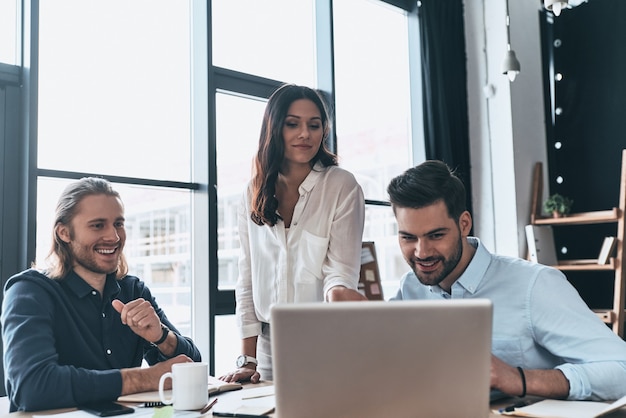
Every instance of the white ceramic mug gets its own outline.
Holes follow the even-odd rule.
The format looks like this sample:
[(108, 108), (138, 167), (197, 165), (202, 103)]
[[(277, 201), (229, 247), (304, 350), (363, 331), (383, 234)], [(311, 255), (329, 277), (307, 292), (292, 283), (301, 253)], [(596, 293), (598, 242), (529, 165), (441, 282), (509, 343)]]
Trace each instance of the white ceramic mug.
[[(162, 375), (159, 382), (159, 395), (161, 402), (167, 405), (172, 404), (175, 410), (196, 410), (201, 409), (208, 404), (208, 363), (188, 362), (190, 363), (177, 363), (172, 365), (172, 371)], [(167, 378), (172, 378), (172, 397), (167, 400), (164, 391), (164, 384)]]

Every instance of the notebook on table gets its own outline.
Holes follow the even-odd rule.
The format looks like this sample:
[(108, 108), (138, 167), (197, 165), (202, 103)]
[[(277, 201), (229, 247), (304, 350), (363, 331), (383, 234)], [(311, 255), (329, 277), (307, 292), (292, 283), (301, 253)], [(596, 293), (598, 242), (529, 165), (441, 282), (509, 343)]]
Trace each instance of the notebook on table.
[(271, 333), (277, 417), (412, 417), (466, 417), (487, 417), (489, 413), (489, 397), (492, 306), (490, 300), (474, 300), (316, 303), (275, 305), (272, 309)]
[[(237, 382), (224, 382), (213, 376), (208, 376), (208, 392), (209, 396), (212, 396), (227, 392), (239, 390), (243, 388), (242, 384)], [(144, 392), (120, 396), (117, 401), (121, 402), (138, 403), (142, 403), (147, 402), (152, 403), (156, 403), (160, 402), (159, 391), (151, 391), (147, 392)], [(171, 399), (171, 390), (165, 390), (164, 393), (167, 399)]]

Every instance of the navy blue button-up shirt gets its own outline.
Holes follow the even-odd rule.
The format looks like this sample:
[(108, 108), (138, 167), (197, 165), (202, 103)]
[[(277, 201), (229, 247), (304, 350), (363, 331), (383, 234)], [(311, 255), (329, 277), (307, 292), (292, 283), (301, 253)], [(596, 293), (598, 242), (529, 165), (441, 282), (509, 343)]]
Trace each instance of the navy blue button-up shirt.
[(181, 336), (157, 304), (146, 285), (135, 276), (127, 276), (117, 281), (113, 275), (108, 275), (102, 296), (74, 272), (60, 280), (54, 280), (31, 268), (10, 278), (5, 287), (2, 314), (5, 374), (7, 393), (11, 401), (11, 410), (36, 410), (69, 407), (88, 402), (115, 399), (121, 394), (122, 382), (120, 369), (140, 366), (143, 358), (151, 365), (167, 359), (154, 345), (138, 336), (126, 325), (121, 322), (120, 314), (112, 307), (111, 300), (118, 299), (125, 303), (140, 298), (150, 301), (162, 323), (168, 326), (178, 337), (178, 345), (174, 355), (185, 354), (195, 361), (200, 361), (200, 353), (191, 340)]

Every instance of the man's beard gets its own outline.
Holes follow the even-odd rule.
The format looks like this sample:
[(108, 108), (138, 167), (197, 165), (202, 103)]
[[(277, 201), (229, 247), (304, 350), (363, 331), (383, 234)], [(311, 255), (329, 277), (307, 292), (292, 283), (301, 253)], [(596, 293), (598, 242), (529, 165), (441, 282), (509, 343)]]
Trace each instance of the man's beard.
[(452, 271), (456, 268), (462, 256), (463, 246), (462, 238), (460, 236), (455, 252), (453, 252), (449, 258), (437, 257), (431, 257), (424, 259), (419, 259), (420, 262), (442, 261), (442, 268), (440, 273), (436, 276), (423, 274), (416, 266), (418, 259), (413, 256), (410, 260), (410, 265), (416, 276), (422, 284), (432, 286), (439, 285), (443, 280), (447, 278)]
[(110, 274), (116, 272), (119, 266), (119, 248), (118, 251), (116, 261), (114, 266), (110, 265), (109, 266), (103, 265), (97, 261), (95, 256), (89, 247), (85, 247), (79, 244), (72, 243), (71, 248), (72, 255), (74, 262), (88, 270), (98, 274)]

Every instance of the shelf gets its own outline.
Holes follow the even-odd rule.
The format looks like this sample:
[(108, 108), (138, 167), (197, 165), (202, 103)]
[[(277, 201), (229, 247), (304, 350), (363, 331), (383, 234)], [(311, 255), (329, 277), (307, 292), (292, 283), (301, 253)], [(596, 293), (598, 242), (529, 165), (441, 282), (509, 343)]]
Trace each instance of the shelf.
[(552, 266), (562, 271), (615, 271), (615, 258), (611, 257), (608, 264), (597, 264), (596, 259), (572, 260), (560, 260), (558, 265)]
[(593, 309), (594, 313), (605, 323), (607, 324), (611, 324), (614, 322), (615, 318), (615, 314), (612, 310), (604, 309)]
[[(616, 223), (616, 256), (609, 259), (607, 264), (597, 265), (597, 259), (567, 260), (559, 260), (552, 266), (564, 272), (579, 271), (595, 272), (602, 271), (610, 271), (614, 274), (613, 299), (613, 307), (609, 309), (597, 309), (593, 310), (604, 323), (611, 326), (612, 330), (620, 337), (624, 337), (624, 324), (626, 320), (626, 313), (625, 309), (626, 301), (626, 246), (624, 242), (626, 235), (626, 222), (625, 218), (626, 206), (626, 148), (622, 152), (619, 198), (617, 206), (609, 210), (603, 210), (575, 213), (559, 218), (545, 216), (542, 212), (543, 190), (543, 170), (541, 162), (536, 162), (533, 173), (530, 224), (558, 227), (577, 225), (604, 224)], [(591, 280), (597, 275), (589, 274)]]
[(602, 223), (618, 222), (621, 214), (619, 208), (614, 208), (610, 210), (587, 212), (572, 214), (560, 218), (548, 217), (538, 217), (534, 219), (532, 223), (538, 225), (578, 225)]

